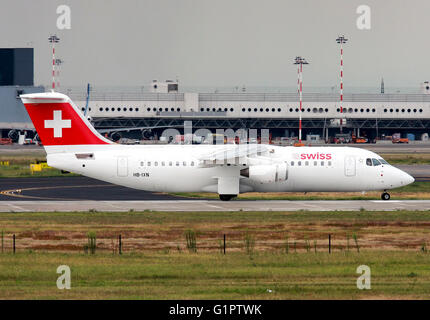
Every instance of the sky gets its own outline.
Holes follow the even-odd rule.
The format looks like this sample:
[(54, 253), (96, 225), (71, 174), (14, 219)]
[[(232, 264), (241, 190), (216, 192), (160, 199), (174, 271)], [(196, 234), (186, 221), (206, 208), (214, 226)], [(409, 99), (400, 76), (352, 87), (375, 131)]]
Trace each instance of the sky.
[[(88, 82), (97, 86), (147, 86), (154, 79), (179, 79), (181, 86), (295, 86), (297, 82), (297, 69), (292, 62), (297, 55), (305, 57), (311, 64), (304, 66), (303, 85), (327, 87), (339, 85), (340, 48), (335, 39), (343, 33), (349, 40), (344, 49), (344, 87), (379, 86), (383, 76), (386, 87), (418, 87), (422, 81), (430, 79), (429, 39), (430, 21), (430, 1), (418, 0), (359, 0), (299, 0), (121, 0), (0, 0), (0, 47), (35, 47), (35, 84), (49, 85), (51, 81), (51, 48), (47, 38), (54, 33), (61, 39), (56, 53), (64, 62), (61, 68), (61, 86), (83, 86)], [(57, 29), (57, 8), (60, 4), (70, 7), (70, 29)], [(360, 4), (370, 7), (370, 29), (361, 30), (356, 26), (361, 14), (356, 12)]]

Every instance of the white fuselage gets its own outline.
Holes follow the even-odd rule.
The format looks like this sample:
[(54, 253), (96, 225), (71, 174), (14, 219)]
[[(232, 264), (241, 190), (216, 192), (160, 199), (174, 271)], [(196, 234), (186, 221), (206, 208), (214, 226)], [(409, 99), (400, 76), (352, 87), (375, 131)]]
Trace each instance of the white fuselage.
[[(376, 154), (363, 149), (347, 147), (292, 147), (266, 146), (269, 151), (263, 154), (242, 158), (234, 164), (225, 164), (207, 165), (200, 160), (204, 154), (218, 150), (225, 149), (227, 145), (113, 145), (88, 145), (62, 147), (61, 152), (55, 153), (55, 147), (47, 146), (49, 166), (81, 174), (93, 178), (132, 188), (150, 191), (169, 192), (220, 192), (220, 177), (236, 178), (239, 182), (239, 192), (298, 192), (327, 191), (331, 192), (385, 190), (403, 186), (415, 181), (410, 175), (386, 163), (369, 165), (368, 159), (383, 159)], [(273, 166), (281, 168), (286, 177), (278, 180), (278, 171), (274, 180), (269, 169)], [(241, 174), (249, 168), (262, 165), (261, 170), (252, 170), (257, 173), (248, 177)]]

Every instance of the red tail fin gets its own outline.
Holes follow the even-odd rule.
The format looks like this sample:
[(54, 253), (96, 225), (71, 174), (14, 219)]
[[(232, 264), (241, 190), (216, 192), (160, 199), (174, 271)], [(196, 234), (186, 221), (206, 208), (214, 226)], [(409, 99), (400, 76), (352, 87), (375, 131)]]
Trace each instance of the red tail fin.
[(25, 107), (44, 146), (78, 145), (89, 145), (110, 144), (112, 142), (101, 136), (79, 111), (70, 98), (63, 94), (54, 92), (47, 93), (27, 94), (20, 96)]

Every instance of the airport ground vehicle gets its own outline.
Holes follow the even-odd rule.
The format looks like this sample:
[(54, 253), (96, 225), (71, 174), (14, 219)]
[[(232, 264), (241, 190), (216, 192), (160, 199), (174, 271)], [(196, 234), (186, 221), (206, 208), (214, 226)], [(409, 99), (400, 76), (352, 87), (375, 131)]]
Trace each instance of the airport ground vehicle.
[(0, 145), (11, 145), (13, 142), (11, 138), (0, 138)]
[(409, 139), (407, 138), (393, 138), (392, 141), (393, 144), (405, 143), (407, 144), (409, 143)]

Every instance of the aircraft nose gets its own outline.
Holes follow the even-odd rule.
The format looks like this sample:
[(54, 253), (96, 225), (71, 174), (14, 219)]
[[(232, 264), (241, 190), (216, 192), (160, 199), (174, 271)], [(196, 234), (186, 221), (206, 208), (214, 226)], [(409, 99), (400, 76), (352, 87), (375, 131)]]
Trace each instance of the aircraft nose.
[(406, 173), (406, 175), (405, 179), (406, 183), (405, 184), (407, 185), (413, 183), (415, 181), (414, 177), (413, 177), (410, 175)]
[(401, 184), (405, 186), (410, 184), (414, 182), (415, 180), (411, 175), (403, 171), (402, 172), (402, 173), (400, 177), (401, 183)]

